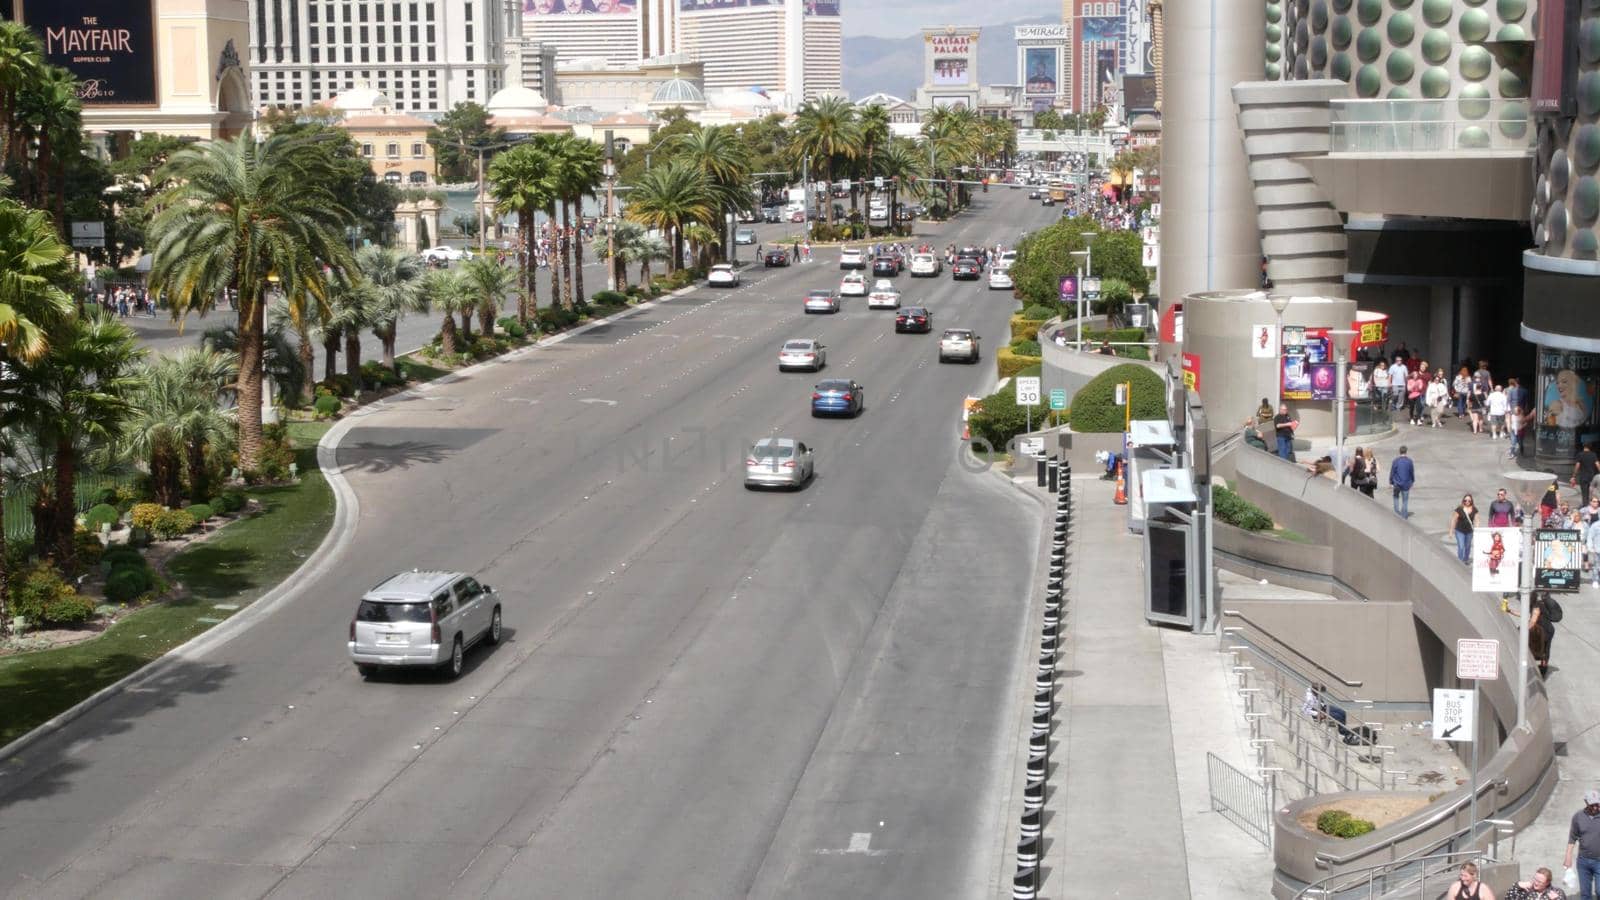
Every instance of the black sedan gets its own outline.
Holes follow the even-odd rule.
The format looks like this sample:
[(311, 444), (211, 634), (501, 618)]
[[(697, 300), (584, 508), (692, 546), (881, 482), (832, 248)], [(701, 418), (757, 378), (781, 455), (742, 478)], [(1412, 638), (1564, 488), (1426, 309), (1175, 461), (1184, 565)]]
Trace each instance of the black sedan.
[(790, 265), (790, 261), (788, 252), (781, 248), (773, 248), (765, 251), (762, 258), (764, 267), (786, 267)]
[(982, 267), (977, 259), (969, 257), (957, 258), (951, 270), (953, 280), (976, 280), (981, 277)]
[(895, 322), (895, 333), (913, 332), (918, 333), (929, 333), (932, 329), (932, 314), (928, 309), (921, 307), (905, 307), (898, 312)]
[(872, 271), (875, 276), (893, 277), (901, 273), (902, 265), (900, 257), (884, 255), (876, 257), (873, 262)]

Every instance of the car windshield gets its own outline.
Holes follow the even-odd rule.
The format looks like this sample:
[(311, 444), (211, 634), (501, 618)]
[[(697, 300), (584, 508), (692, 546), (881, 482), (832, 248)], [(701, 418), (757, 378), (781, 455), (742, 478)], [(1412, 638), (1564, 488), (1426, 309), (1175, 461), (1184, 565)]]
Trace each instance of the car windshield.
[(848, 381), (823, 381), (816, 386), (819, 391), (849, 391), (852, 387)]
[(812, 299), (826, 299), (830, 297), (830, 292), (823, 290), (813, 290), (806, 295)]
[(965, 340), (970, 338), (971, 333), (966, 331), (948, 331), (942, 336), (946, 339), (959, 340)]
[(428, 623), (431, 619), (429, 602), (410, 602), (362, 600), (357, 613), (357, 621), (380, 623)]
[(812, 349), (812, 343), (808, 341), (790, 341), (785, 344), (783, 349), (788, 350), (798, 350), (803, 351)]
[(794, 447), (790, 445), (776, 444), (758, 444), (753, 449), (752, 456), (758, 459), (770, 459), (774, 458), (781, 459), (791, 458), (794, 454)]

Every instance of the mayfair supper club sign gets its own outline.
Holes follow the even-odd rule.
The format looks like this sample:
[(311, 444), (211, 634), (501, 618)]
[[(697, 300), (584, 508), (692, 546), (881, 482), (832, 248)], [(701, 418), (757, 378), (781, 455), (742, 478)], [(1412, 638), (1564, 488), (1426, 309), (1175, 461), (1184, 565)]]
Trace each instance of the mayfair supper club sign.
[(151, 0), (26, 0), (22, 8), (22, 20), (42, 37), (47, 61), (70, 71), (79, 79), (79, 97), (85, 105), (155, 105), (157, 101), (154, 35)]

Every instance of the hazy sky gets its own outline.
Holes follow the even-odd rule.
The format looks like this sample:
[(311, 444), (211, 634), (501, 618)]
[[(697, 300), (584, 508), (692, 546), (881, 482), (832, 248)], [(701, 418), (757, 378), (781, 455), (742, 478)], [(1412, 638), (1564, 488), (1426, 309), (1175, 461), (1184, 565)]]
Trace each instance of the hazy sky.
[(922, 28), (948, 24), (974, 26), (998, 24), (1021, 18), (1060, 15), (1061, 0), (987, 0), (981, 3), (973, 3), (968, 0), (841, 0), (843, 32), (848, 36), (867, 35), (886, 37), (901, 37), (915, 33)]

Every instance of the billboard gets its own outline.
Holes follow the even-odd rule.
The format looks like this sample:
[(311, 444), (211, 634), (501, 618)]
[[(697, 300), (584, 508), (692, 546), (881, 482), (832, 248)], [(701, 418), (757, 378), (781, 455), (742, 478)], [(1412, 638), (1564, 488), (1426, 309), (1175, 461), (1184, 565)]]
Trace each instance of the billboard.
[(932, 63), (933, 69), (932, 82), (933, 86), (963, 86), (969, 84), (968, 74), (969, 60), (963, 57), (935, 57)]
[(1065, 40), (1068, 36), (1066, 27), (1059, 25), (1031, 25), (1029, 26), (1015, 26), (1014, 31), (1014, 39), (1019, 42), (1032, 41), (1052, 41)]
[(1095, 102), (1108, 106), (1115, 106), (1117, 99), (1117, 76), (1120, 70), (1120, 52), (1116, 46), (1102, 46), (1095, 49), (1096, 75), (1096, 91)]
[(1023, 69), (1022, 78), (1025, 95), (1053, 95), (1058, 92), (1059, 80), (1059, 49), (1055, 47), (1028, 47), (1023, 52)]
[(840, 0), (804, 0), (805, 4), (804, 13), (809, 16), (825, 16), (836, 17), (840, 16)]
[(1081, 20), (1079, 40), (1082, 44), (1105, 43), (1121, 43), (1125, 34), (1125, 18), (1107, 16), (1105, 17), (1086, 17)]
[(523, 0), (523, 10), (526, 15), (537, 16), (561, 14), (566, 15), (609, 14), (632, 14), (635, 10), (637, 0)]
[(1126, 51), (1123, 72), (1138, 75), (1154, 72), (1153, 54), (1154, 50), (1151, 34), (1151, 26), (1146, 14), (1144, 0), (1128, 0), (1125, 21)]
[(85, 106), (157, 105), (158, 101), (153, 0), (31, 0), (20, 7), (21, 18), (43, 39), (46, 62), (69, 70), (79, 81), (78, 96)]

